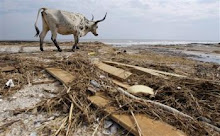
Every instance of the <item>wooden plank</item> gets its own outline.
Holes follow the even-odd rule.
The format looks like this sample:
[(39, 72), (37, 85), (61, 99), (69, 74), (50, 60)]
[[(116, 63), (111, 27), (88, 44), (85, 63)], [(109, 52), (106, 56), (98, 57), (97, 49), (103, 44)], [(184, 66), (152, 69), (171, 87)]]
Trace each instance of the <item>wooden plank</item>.
[(142, 71), (153, 75), (158, 76), (165, 78), (167, 77), (163, 75), (166, 75), (178, 77), (186, 78), (187, 76), (177, 74), (173, 73), (166, 72), (152, 69), (146, 68), (141, 67), (127, 64), (125, 64), (117, 62), (108, 61), (104, 61), (104, 63), (110, 64), (114, 64), (124, 66), (129, 67)]
[(152, 75), (160, 77), (167, 79), (167, 77), (159, 73), (157, 73), (154, 71), (144, 68), (131, 65), (121, 63), (108, 61), (104, 61), (104, 63), (110, 64), (114, 64), (128, 67), (133, 68), (140, 71), (151, 74)]
[(94, 64), (100, 69), (114, 76), (119, 78), (120, 79), (124, 80), (129, 77), (132, 73), (129, 72), (122, 69), (111, 66), (101, 62), (95, 62)]
[(113, 83), (123, 88), (127, 89), (131, 86), (125, 83), (119, 82), (121, 81), (115, 80), (113, 78), (112, 82), (113, 80)]
[(49, 73), (58, 80), (64, 84), (68, 86), (75, 78), (75, 76), (74, 76), (68, 72), (58, 68), (46, 68), (46, 71)]
[(16, 68), (12, 66), (8, 66), (0, 68), (2, 72), (7, 72), (14, 71)]
[[(178, 130), (174, 127), (170, 125), (160, 121), (158, 121), (151, 119), (145, 115), (143, 114), (135, 114), (135, 117), (140, 127), (142, 134), (142, 136), (187, 136), (182, 131)], [(95, 96), (92, 96), (88, 98), (92, 103), (98, 107), (103, 109), (107, 114), (110, 114), (110, 117), (116, 122), (127, 130), (133, 134), (137, 136), (139, 135), (137, 128), (135, 126), (135, 121), (132, 115), (126, 114), (122, 114), (116, 113), (116, 109), (113, 107), (112, 107), (109, 105), (110, 101), (101, 94), (100, 93)]]

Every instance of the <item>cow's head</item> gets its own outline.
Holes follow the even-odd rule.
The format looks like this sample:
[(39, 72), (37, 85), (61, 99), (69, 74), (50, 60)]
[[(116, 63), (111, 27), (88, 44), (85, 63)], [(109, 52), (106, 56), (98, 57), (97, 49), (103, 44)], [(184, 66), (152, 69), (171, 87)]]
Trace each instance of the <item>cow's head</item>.
[(97, 31), (99, 21), (100, 22), (104, 21), (106, 17), (107, 13), (107, 11), (103, 19), (95, 21), (94, 20), (93, 22), (94, 16), (91, 21), (92, 23), (90, 27), (90, 31), (96, 36), (98, 36)]

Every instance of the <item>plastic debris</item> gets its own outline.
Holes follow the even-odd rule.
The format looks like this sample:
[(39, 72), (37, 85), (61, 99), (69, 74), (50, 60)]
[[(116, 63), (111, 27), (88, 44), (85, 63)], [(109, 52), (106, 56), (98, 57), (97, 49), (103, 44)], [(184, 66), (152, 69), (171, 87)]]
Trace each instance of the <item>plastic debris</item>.
[(95, 81), (96, 80), (91, 80), (90, 83), (95, 87), (100, 88), (100, 84)]
[(130, 87), (129, 87), (127, 91), (130, 93), (135, 94), (141, 94), (139, 93), (143, 94), (147, 94), (154, 95), (153, 89), (149, 87), (142, 85), (134, 85)]
[(99, 76), (101, 79), (106, 78), (104, 75), (101, 75)]
[(108, 128), (112, 126), (113, 122), (109, 120), (105, 120), (104, 123), (104, 128)]
[(118, 125), (115, 123), (110, 127), (110, 131), (112, 135), (116, 134), (118, 129)]
[(12, 80), (13, 79), (10, 79), (6, 82), (6, 86), (9, 87), (14, 87), (15, 86)]
[(37, 133), (35, 132), (33, 132), (29, 135), (32, 136), (37, 136)]
[(182, 88), (178, 86), (177, 89), (180, 90)]
[(105, 135), (111, 135), (111, 131), (107, 129), (105, 129), (101, 132)]
[(97, 53), (93, 52), (89, 52), (88, 55), (91, 56), (95, 55)]

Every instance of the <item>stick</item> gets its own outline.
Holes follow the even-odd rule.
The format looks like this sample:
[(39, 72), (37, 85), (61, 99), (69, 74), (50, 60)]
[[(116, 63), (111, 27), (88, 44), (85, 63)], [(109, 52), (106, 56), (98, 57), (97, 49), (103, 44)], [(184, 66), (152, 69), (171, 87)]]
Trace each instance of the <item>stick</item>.
[(63, 120), (63, 122), (60, 127), (56, 132), (54, 135), (55, 136), (57, 136), (62, 128), (63, 128), (67, 120), (67, 118), (66, 116)]
[(84, 111), (80, 105), (76, 102), (72, 96), (72, 95), (69, 94), (69, 96), (73, 103), (83, 112), (84, 112)]
[(0, 130), (8, 127), (14, 123), (20, 121), (20, 119), (15, 120), (9, 121), (9, 122), (4, 124), (0, 126)]
[(73, 103), (71, 103), (70, 111), (69, 114), (68, 127), (66, 134), (66, 136), (68, 136), (69, 130), (71, 126), (72, 120), (71, 122), (72, 118), (72, 114), (73, 108)]
[(139, 136), (142, 136), (142, 133), (139, 125), (134, 115), (133, 111), (130, 111), (133, 117), (136, 124), (138, 130)]
[(220, 128), (217, 127), (206, 122), (203, 122), (204, 124), (214, 129), (215, 131), (220, 132)]
[(92, 136), (96, 136), (95, 135), (98, 129), (99, 125), (100, 124), (98, 124), (93, 133)]
[(70, 93), (68, 92), (72, 89), (71, 88), (70, 86), (67, 90), (67, 93)]
[(47, 80), (43, 81), (33, 82), (32, 85), (45, 84), (57, 82), (54, 80)]
[(29, 74), (28, 72), (27, 74), (27, 78), (28, 86), (31, 86), (32, 85), (30, 81)]

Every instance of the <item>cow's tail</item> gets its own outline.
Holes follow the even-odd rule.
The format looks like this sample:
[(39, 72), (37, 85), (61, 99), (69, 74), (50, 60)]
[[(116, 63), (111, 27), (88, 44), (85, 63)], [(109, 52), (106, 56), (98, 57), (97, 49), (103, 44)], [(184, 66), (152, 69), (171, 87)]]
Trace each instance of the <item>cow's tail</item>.
[(36, 35), (34, 36), (37, 37), (38, 36), (40, 32), (37, 26), (37, 23), (40, 11), (42, 10), (46, 10), (46, 8), (40, 8), (38, 11), (37, 18), (35, 22)]

